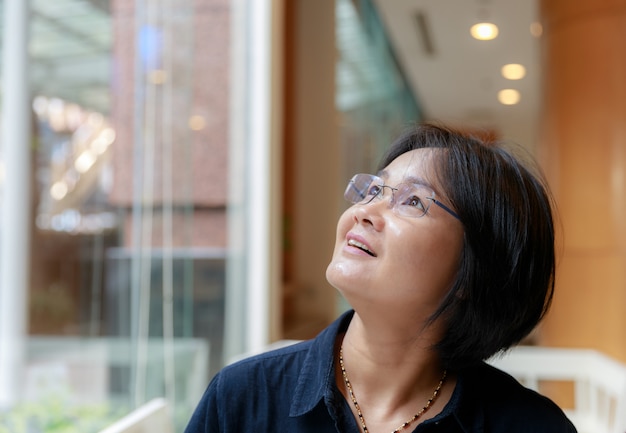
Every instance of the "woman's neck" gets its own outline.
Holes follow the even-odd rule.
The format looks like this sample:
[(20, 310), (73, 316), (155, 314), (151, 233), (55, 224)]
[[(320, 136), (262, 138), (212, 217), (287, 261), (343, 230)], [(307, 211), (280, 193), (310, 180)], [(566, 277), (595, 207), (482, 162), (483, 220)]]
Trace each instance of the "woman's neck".
[[(407, 332), (407, 328), (397, 329), (392, 326), (383, 326), (379, 323), (370, 326), (356, 312), (346, 332), (338, 341), (336, 349), (336, 380), (339, 388), (350, 403), (358, 419), (352, 397), (356, 398), (366, 420), (370, 433), (375, 433), (374, 427), (389, 427), (384, 432), (392, 431), (422, 409), (437, 387), (444, 373), (439, 357), (433, 347), (434, 339), (427, 330), (411, 333)], [(446, 380), (433, 403), (415, 424), (440, 412), (448, 401), (454, 388), (455, 378), (449, 371)], [(348, 376), (354, 396), (350, 396), (349, 390), (346, 385), (345, 374)], [(343, 373), (338, 361), (341, 348), (345, 371)]]

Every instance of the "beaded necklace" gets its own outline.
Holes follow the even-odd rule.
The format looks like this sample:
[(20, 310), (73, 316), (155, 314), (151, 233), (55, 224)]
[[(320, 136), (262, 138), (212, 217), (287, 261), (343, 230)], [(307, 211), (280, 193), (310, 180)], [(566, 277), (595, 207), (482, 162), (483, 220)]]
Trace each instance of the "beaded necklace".
[[(344, 381), (352, 402), (354, 404), (363, 432), (364, 433), (370, 433), (366, 425), (364, 417), (355, 396), (344, 365), (343, 356), (343, 348), (341, 345), (339, 353), (339, 361), (342, 374)], [(424, 407), (409, 419), (393, 431), (392, 433), (397, 433), (405, 429), (426, 412), (437, 398), (442, 387), (446, 379), (447, 374), (447, 370), (444, 370), (442, 377), (432, 396), (428, 400)]]

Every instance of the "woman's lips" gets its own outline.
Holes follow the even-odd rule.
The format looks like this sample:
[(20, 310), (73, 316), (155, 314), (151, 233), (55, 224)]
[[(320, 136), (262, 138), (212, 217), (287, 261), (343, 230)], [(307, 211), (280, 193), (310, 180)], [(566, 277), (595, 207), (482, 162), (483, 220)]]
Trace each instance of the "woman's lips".
[(350, 246), (357, 248), (362, 251), (373, 257), (376, 257), (376, 255), (372, 249), (370, 247), (364, 240), (359, 238), (355, 236), (348, 236), (347, 245)]

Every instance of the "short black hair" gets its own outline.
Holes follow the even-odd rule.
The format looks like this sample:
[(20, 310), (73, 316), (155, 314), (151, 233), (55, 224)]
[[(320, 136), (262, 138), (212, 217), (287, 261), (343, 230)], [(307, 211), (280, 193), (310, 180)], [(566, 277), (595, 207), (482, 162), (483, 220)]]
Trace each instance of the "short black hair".
[(464, 227), (464, 241), (457, 274), (451, 288), (430, 321), (441, 318), (448, 324), (444, 336), (435, 346), (446, 368), (459, 370), (483, 360), (518, 343), (531, 332), (548, 311), (554, 292), (555, 262), (555, 239), (552, 209), (553, 202), (546, 184), (536, 165), (531, 169), (532, 159), (523, 160), (505, 148), (504, 143), (487, 141), (471, 134), (436, 123), (422, 123), (408, 130), (395, 140), (380, 162), (379, 169), (383, 169), (402, 153), (421, 148), (442, 148), (435, 162), (435, 180), (444, 196), (459, 216)]

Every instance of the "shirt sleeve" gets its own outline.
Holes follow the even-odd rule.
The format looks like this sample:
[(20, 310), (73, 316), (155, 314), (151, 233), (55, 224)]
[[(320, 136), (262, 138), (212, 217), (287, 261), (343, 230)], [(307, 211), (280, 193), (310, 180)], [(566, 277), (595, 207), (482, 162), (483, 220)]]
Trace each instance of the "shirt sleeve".
[(218, 373), (211, 381), (192, 415), (184, 433), (221, 433), (220, 429), (218, 403), (218, 391), (221, 375)]

